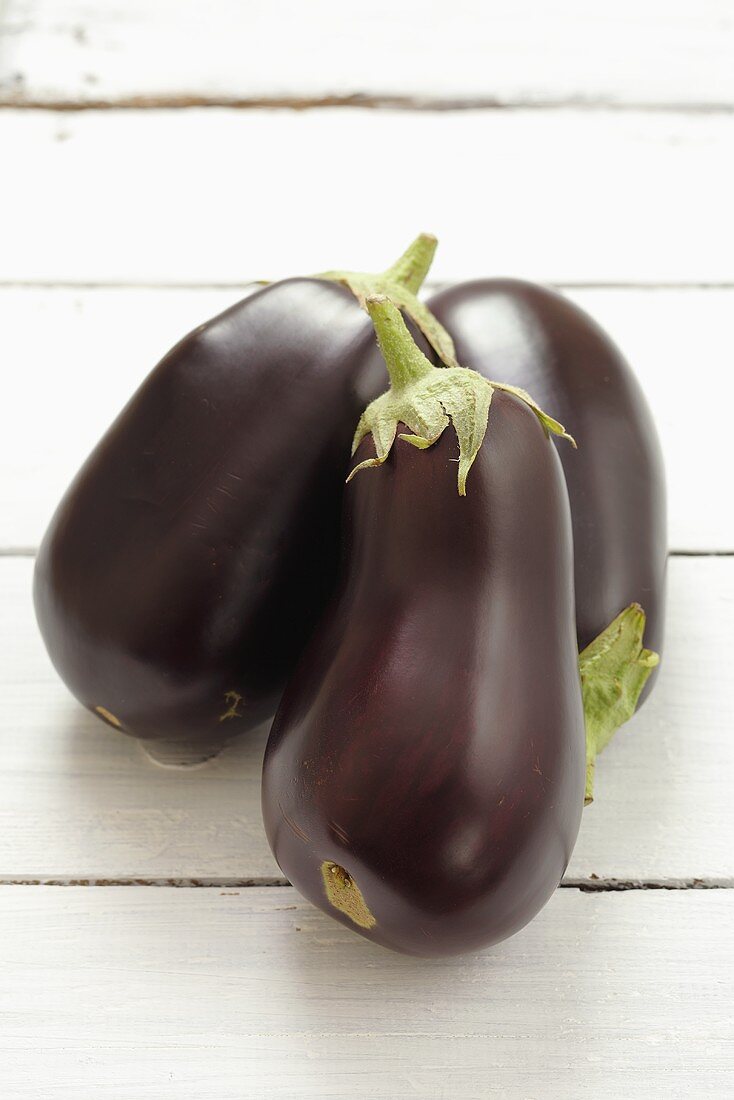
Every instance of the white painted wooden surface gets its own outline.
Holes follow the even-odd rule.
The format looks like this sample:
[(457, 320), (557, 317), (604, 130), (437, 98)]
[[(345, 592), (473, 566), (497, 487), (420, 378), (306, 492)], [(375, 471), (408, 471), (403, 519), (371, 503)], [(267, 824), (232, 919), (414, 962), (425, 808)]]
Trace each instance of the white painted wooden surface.
[(5, 101), (39, 103), (239, 101), (290, 100), (361, 97), (437, 103), (591, 103), (722, 106), (734, 99), (734, 18), (729, 0), (620, 0), (590, 4), (584, 0), (512, 0), (455, 0), (450, 5), (438, 0), (374, 0), (369, 4), (317, 0), (211, 0), (205, 6), (195, 0), (130, 0), (92, 4), (83, 0), (6, 0), (7, 14), (2, 46), (3, 70), (0, 94)]
[[(103, 1100), (262, 1100), (310, 1097), (546, 1100), (734, 1096), (732, 1004), (734, 699), (734, 556), (734, 540), (727, 442), (733, 382), (734, 11), (729, 0), (630, 0), (594, 5), (574, 0), (343, 3), (241, 0), (0, 0), (0, 355), (4, 383), (0, 425), (0, 1098), (94, 1097)], [(420, 228), (443, 238), (432, 278), (440, 281), (510, 273), (562, 284), (612, 332), (640, 374), (660, 427), (670, 483), (671, 544), (688, 555), (671, 559), (667, 650), (656, 693), (599, 761), (596, 803), (588, 810), (565, 884), (536, 921), (506, 945), (461, 959), (423, 964), (379, 951), (314, 911), (287, 886), (244, 886), (282, 880), (264, 841), (257, 800), (264, 729), (199, 769), (164, 771), (77, 706), (55, 676), (35, 630), (29, 598), (31, 557), (52, 507), (84, 455), (153, 363), (181, 333), (235, 300), (246, 281), (342, 265), (381, 266)], [(266, 111), (262, 104), (330, 104), (340, 109)], [(354, 102), (402, 110), (343, 108)], [(90, 880), (127, 886), (72, 886)]]
[(203, 1100), (334, 1098), (460, 1100), (581, 1100), (632, 1095), (651, 1100), (731, 1096), (734, 895), (731, 891), (641, 892), (599, 895), (561, 889), (531, 926), (493, 950), (431, 963), (390, 954), (353, 935), (302, 901), (292, 889), (214, 889), (0, 888), (0, 919), (10, 931), (3, 938), (4, 971), (0, 989), (0, 1083), (8, 1081), (14, 1097), (94, 1096), (96, 1100)]
[(0, 263), (0, 281), (231, 283), (351, 265), (360, 257), (366, 270), (380, 268), (418, 231), (431, 230), (444, 242), (435, 263), (434, 279), (459, 279), (494, 271), (557, 282), (734, 283), (734, 222), (730, 216), (734, 179), (734, 114), (669, 113), (558, 110), (423, 112), (358, 110), (248, 111), (195, 109), (71, 113), (0, 110), (0, 150), (14, 170), (3, 173), (0, 191), (5, 207), (22, 212), (4, 224)]
[[(31, 559), (0, 559), (0, 601), (13, 628), (0, 636), (0, 688), (4, 702), (0, 724), (5, 786), (0, 804), (0, 878), (5, 880), (154, 879), (225, 881), (280, 877), (262, 831), (259, 799), (260, 763), (267, 730), (242, 740), (213, 761), (199, 768), (170, 770), (153, 765), (134, 741), (114, 732), (75, 703), (54, 674), (35, 629), (30, 604)], [(581, 835), (567, 876), (570, 881), (614, 880), (680, 883), (696, 879), (734, 885), (734, 801), (731, 796), (734, 755), (731, 721), (734, 710), (734, 557), (685, 558), (671, 559), (669, 624), (665, 660), (657, 688), (639, 715), (620, 733), (599, 761), (595, 803), (585, 811)]]
[[(0, 465), (7, 475), (0, 479), (0, 548), (36, 547), (62, 493), (93, 446), (152, 366), (186, 331), (239, 299), (243, 290), (89, 289), (0, 288), (4, 357), (16, 373), (17, 406), (33, 413), (20, 418), (14, 406), (1, 409)], [(686, 550), (734, 550), (734, 509), (718, 504), (727, 493), (730, 446), (730, 410), (734, 405), (734, 348), (731, 340), (734, 290), (571, 289), (567, 293), (611, 332), (633, 365), (653, 408), (663, 445), (669, 485), (671, 547)], [(702, 390), (692, 405), (682, 401), (682, 392), (703, 374), (716, 379), (716, 399), (710, 400)], [(498, 273), (490, 259), (483, 273)]]

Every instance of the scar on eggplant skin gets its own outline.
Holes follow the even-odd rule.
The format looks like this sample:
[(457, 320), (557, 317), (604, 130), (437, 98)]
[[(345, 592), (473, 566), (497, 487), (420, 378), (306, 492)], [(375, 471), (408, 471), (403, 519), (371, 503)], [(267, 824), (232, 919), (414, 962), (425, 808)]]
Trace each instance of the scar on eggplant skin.
[(358, 926), (369, 929), (375, 926), (376, 920), (370, 911), (360, 890), (353, 878), (343, 867), (330, 861), (324, 861), (321, 866), (321, 870), (327, 897), (332, 906), (347, 916)]
[(235, 691), (229, 691), (224, 694), (225, 701), (228, 705), (228, 709), (218, 717), (220, 722), (233, 718), (241, 718), (242, 715), (238, 708), (243, 701), (243, 696)]
[(123, 728), (119, 719), (107, 709), (102, 706), (95, 706), (93, 711), (108, 724), (118, 730)]
[(284, 821), (294, 834), (301, 840), (306, 843), (310, 843), (310, 838), (290, 817), (283, 809), (279, 802), (279, 807), (281, 811)]

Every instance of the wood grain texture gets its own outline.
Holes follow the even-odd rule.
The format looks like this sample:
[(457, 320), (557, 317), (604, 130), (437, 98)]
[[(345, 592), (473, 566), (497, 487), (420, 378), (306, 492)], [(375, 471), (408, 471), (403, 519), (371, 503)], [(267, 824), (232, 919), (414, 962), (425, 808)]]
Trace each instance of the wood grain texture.
[(719, 106), (734, 101), (734, 21), (728, 0), (624, 0), (590, 5), (582, 0), (559, 0), (550, 7), (541, 0), (459, 0), (450, 5), (434, 2), (373, 0), (369, 5), (312, 0), (216, 0), (205, 7), (193, 0), (141, 0), (91, 5), (81, 0), (8, 0), (1, 46), (0, 95), (5, 102), (37, 104), (237, 102), (347, 100), (359, 98), (453, 105), (465, 103), (582, 103)]
[[(31, 559), (0, 559), (0, 602), (7, 622), (0, 638), (0, 736), (3, 766), (0, 778), (0, 879), (5, 881), (47, 879), (119, 879), (239, 881), (280, 876), (262, 831), (259, 800), (260, 766), (266, 731), (243, 739), (212, 762), (194, 769), (163, 770), (150, 762), (136, 742), (115, 733), (76, 704), (58, 680), (42, 648), (30, 608)], [(637, 717), (620, 733), (598, 762), (595, 803), (585, 811), (581, 834), (567, 876), (569, 881), (609, 880), (662, 882), (674, 885), (698, 879), (711, 883), (734, 883), (734, 812), (730, 779), (734, 771), (734, 742), (729, 733), (734, 707), (734, 558), (680, 558), (671, 560), (667, 650), (656, 691)]]
[(431, 230), (444, 242), (432, 276), (452, 281), (494, 271), (554, 282), (730, 283), (734, 281), (734, 221), (729, 217), (734, 180), (734, 115), (587, 112), (570, 110), (474, 111), (459, 113), (334, 110), (294, 111), (191, 110), (186, 111), (0, 112), (0, 143), (6, 163), (21, 167), (2, 179), (3, 207), (19, 212), (3, 226), (0, 281), (230, 283), (361, 263), (365, 269), (380, 269), (418, 230)]
[(559, 890), (533, 924), (497, 948), (449, 960), (415, 960), (389, 953), (361, 939), (302, 901), (293, 889), (203, 890), (0, 888), (0, 919), (6, 931), (0, 947), (1, 1079), (4, 1097), (94, 1096), (96, 1100), (302, 1100), (307, 1097), (374, 1100), (410, 1096), (428, 1100), (562, 1100), (639, 1095), (648, 1100), (731, 1095), (734, 893), (727, 891), (598, 895)]
[[(86, 456), (154, 364), (186, 332), (242, 297), (243, 290), (82, 289), (0, 288), (4, 357), (13, 366), (15, 402), (0, 413), (4, 421), (0, 444), (0, 549), (37, 546), (54, 507)], [(731, 337), (734, 291), (668, 290), (573, 290), (568, 295), (591, 313), (612, 334), (634, 366), (650, 402), (663, 443), (669, 485), (670, 543), (675, 550), (734, 550), (734, 510), (719, 505), (727, 493), (729, 410), (734, 404), (734, 366)], [(705, 421), (683, 417), (681, 393), (694, 377), (706, 377), (718, 398), (706, 403)], [(497, 271), (488, 257), (485, 275)]]

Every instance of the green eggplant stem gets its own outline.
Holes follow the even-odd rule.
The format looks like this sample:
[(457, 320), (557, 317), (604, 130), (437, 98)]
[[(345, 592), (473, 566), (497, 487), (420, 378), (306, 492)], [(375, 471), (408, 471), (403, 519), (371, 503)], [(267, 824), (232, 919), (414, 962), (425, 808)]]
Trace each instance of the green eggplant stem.
[(433, 374), (440, 376), (439, 371), (420, 350), (412, 338), (399, 311), (386, 296), (371, 296), (367, 301), (367, 309), (374, 326), (379, 347), (385, 361), (392, 391), (397, 392), (405, 390), (409, 385)]
[(390, 388), (368, 406), (359, 421), (353, 443), (353, 454), (366, 435), (372, 434), (377, 456), (362, 461), (350, 473), (348, 481), (361, 469), (382, 465), (390, 453), (400, 422), (411, 430), (398, 437), (420, 449), (426, 449), (437, 441), (449, 424), (453, 425), (459, 445), (457, 477), (459, 496), (466, 496), (466, 479), (486, 434), (492, 395), (497, 389), (511, 393), (530, 407), (540, 422), (546, 435), (552, 432), (570, 439), (562, 425), (545, 414), (525, 391), (500, 383), (490, 382), (474, 371), (460, 367), (436, 367), (422, 353), (411, 336), (400, 310), (389, 295), (369, 295), (365, 304), (374, 326), (390, 379)]
[(421, 233), (395, 262), (381, 273), (367, 273), (336, 270), (319, 273), (316, 278), (336, 282), (348, 288), (354, 295), (362, 308), (367, 309), (367, 299), (374, 296), (385, 296), (412, 321), (436, 353), (442, 363), (448, 366), (458, 366), (452, 338), (424, 304), (416, 296), (428, 273), (438, 244), (437, 239), (431, 234)]
[(414, 295), (419, 291), (430, 269), (438, 244), (438, 240), (433, 234), (421, 233), (411, 244), (402, 255), (385, 273), (385, 278), (400, 284)]

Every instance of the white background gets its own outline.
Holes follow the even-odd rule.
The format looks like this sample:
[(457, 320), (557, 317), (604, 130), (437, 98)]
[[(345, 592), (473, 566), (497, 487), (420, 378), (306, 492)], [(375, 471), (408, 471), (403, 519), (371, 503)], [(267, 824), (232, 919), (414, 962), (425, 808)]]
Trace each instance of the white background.
[[(0, 430), (0, 1096), (198, 1100), (322, 1097), (545, 1100), (605, 1097), (726, 1097), (734, 1093), (732, 1008), (734, 696), (734, 512), (731, 506), (731, 410), (734, 403), (734, 9), (728, 0), (557, 0), (335, 3), (324, 0), (115, 0), (5, 0), (0, 6), (0, 352), (3, 382)], [(537, 920), (506, 944), (456, 960), (423, 963), (382, 952), (306, 905), (282, 880), (265, 843), (259, 816), (259, 766), (266, 730), (198, 769), (167, 771), (153, 765), (134, 742), (112, 734), (77, 706), (54, 675), (37, 635), (28, 596), (33, 554), (56, 501), (83, 458), (138, 382), (179, 335), (238, 298), (248, 280), (341, 267), (381, 268), (421, 229), (442, 238), (432, 280), (511, 273), (556, 283), (606, 325), (636, 368), (659, 423), (669, 478), (671, 560), (667, 655), (654, 696), (599, 761), (597, 786), (566, 881)]]

